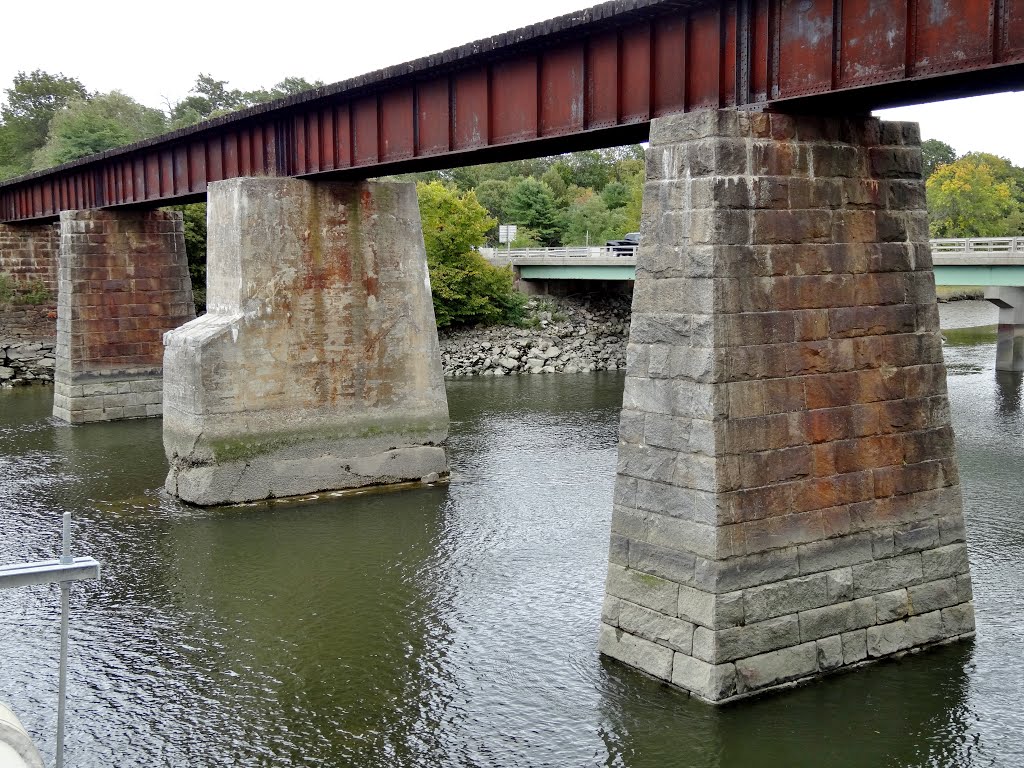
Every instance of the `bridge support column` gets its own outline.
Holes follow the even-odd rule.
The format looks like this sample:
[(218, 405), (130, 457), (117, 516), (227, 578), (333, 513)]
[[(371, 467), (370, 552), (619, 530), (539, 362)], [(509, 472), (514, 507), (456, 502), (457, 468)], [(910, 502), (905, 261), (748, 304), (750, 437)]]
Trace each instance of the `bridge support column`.
[(170, 464), (167, 491), (197, 505), (212, 505), (411, 480), (447, 473), (445, 451), (438, 445), (447, 437), (448, 413), (415, 189), (412, 185), (373, 183), (315, 183), (291, 179), (245, 178), (210, 184), (208, 195), (208, 314), (165, 336), (164, 445)]
[(996, 357), (996, 370), (1017, 372), (1024, 371), (1024, 287), (991, 287), (986, 289), (985, 298), (999, 307), (999, 318)]
[(38, 281), (51, 291), (55, 291), (57, 286), (57, 262), (60, 237), (59, 228), (52, 223), (27, 225), (10, 225), (0, 224), (0, 274), (6, 274), (12, 278), (16, 287)]
[(60, 220), (60, 236), (54, 417), (75, 423), (155, 416), (161, 413), (163, 333), (196, 317), (185, 251), (182, 220), (180, 212), (150, 211), (88, 211), (63, 211)]
[(931, 263), (917, 127), (865, 118), (841, 119), (711, 111), (655, 120), (652, 125), (622, 417), (606, 598), (599, 642), (601, 652), (716, 703), (745, 696), (974, 633), (971, 586)]

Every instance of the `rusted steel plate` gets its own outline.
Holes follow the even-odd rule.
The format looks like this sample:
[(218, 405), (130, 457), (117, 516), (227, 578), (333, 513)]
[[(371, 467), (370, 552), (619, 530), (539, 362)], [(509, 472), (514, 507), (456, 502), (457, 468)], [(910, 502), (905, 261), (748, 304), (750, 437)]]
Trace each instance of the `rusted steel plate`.
[(838, 77), (840, 86), (852, 86), (868, 84), (903, 76), (906, 64), (907, 37), (906, 20), (908, 11), (907, 0), (843, 0), (841, 10), (841, 41)]
[(682, 16), (668, 19), (653, 26), (653, 41), (652, 64), (653, 69), (652, 84), (652, 113), (654, 117), (685, 111), (686, 53), (686, 18)]
[(459, 72), (453, 78), (454, 123), (452, 127), (452, 150), (460, 150), (483, 148), (489, 144), (489, 95), (488, 91), (489, 73), (486, 66), (466, 72)]
[(450, 107), (451, 103), (450, 85), (448, 76), (434, 78), (426, 82), (418, 83), (416, 87), (416, 124), (417, 132), (416, 155), (421, 156), (428, 156), (446, 153), (452, 148), (450, 128), (452, 123)]
[(587, 80), (586, 87), (585, 127), (592, 129), (614, 126), (618, 124), (619, 114), (619, 71), (618, 64), (619, 36), (615, 31), (594, 36), (588, 41), (586, 57)]
[(584, 125), (585, 77), (584, 79), (585, 55), (583, 44), (578, 42), (570, 46), (543, 52), (540, 59), (540, 95), (539, 136), (567, 135), (582, 130)]
[(1002, 63), (1016, 61), (1024, 61), (1024, 0), (1004, 0), (1000, 3), (1001, 9), (997, 39), (997, 62)]
[(201, 198), (209, 182), (246, 175), (328, 176), (350, 178), (603, 146), (642, 137), (650, 118), (704, 107), (745, 106), (813, 110), (816, 104), (862, 110), (893, 103), (994, 90), (993, 84), (1024, 85), (1024, 0), (615, 0), (610, 3), (403, 65), (261, 106), (51, 170), (0, 183), (0, 222), (53, 218), (64, 209), (145, 204), (155, 205)]
[(833, 0), (780, 0), (779, 43), (779, 96), (783, 98), (827, 91), (832, 87), (833, 38)]
[(411, 158), (415, 155), (415, 128), (414, 89), (411, 84), (406, 87), (396, 89), (382, 94), (380, 117), (381, 162), (394, 162)]
[(652, 33), (649, 23), (624, 29), (621, 36), (619, 84), (620, 98), (619, 123), (643, 122), (650, 119), (651, 111), (652, 80), (651, 75), (651, 41)]
[(693, 15), (690, 20), (689, 28), (687, 82), (687, 109), (700, 109), (720, 106), (720, 80), (721, 74), (719, 70), (721, 46), (721, 30), (720, 9), (716, 8), (707, 12)]
[(490, 131), (488, 143), (501, 144), (538, 138), (538, 106), (538, 57), (531, 56), (494, 64), (491, 69), (489, 90), (490, 114)]

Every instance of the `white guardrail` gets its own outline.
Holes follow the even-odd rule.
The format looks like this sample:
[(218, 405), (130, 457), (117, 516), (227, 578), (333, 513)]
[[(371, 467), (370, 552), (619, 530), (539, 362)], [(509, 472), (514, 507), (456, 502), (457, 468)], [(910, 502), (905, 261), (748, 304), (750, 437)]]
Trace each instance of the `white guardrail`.
[(517, 259), (524, 258), (590, 258), (624, 256), (636, 256), (637, 246), (596, 246), (592, 247), (580, 246), (570, 246), (568, 247), (511, 249), (501, 248), (480, 248), (480, 254), (488, 258)]
[[(934, 239), (930, 241), (933, 255), (942, 256), (957, 256), (985, 258), (994, 257), (1017, 257), (1024, 258), (1024, 237), (1005, 237), (1001, 238), (978, 238), (964, 239), (952, 238)], [(547, 258), (588, 258), (636, 256), (637, 246), (579, 246), (573, 247), (513, 249), (497, 248), (480, 248), (481, 254), (489, 258), (512, 259)]]
[(934, 239), (930, 241), (933, 254), (976, 254), (1012, 256), (1024, 256), (1024, 237), (1004, 237), (1000, 238), (982, 238), (960, 239), (947, 238), (943, 239)]

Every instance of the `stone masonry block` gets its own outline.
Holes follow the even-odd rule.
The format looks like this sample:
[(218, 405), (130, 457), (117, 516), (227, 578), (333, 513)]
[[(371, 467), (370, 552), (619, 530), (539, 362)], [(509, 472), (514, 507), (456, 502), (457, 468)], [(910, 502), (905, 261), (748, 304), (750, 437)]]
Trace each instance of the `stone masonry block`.
[(942, 633), (944, 637), (953, 637), (972, 634), (975, 630), (973, 603), (967, 602), (941, 610)]
[(675, 616), (678, 602), (679, 585), (668, 580), (629, 568), (618, 566), (610, 566), (606, 587), (607, 593), (668, 616)]
[(920, 552), (871, 562), (853, 566), (854, 591), (855, 597), (862, 597), (913, 585), (925, 580)]
[(736, 694), (737, 683), (735, 666), (731, 663), (714, 665), (677, 652), (674, 659), (671, 681), (675, 685), (685, 689), (710, 702), (719, 702)]
[(838, 635), (821, 639), (817, 641), (817, 656), (818, 668), (823, 671), (835, 669), (844, 664), (844, 657), (842, 637)]
[(962, 596), (958, 589), (956, 577), (952, 577), (909, 587), (908, 592), (909, 611), (913, 614), (928, 613), (935, 610), (947, 608), (962, 602)]
[(641, 669), (647, 673), (664, 680), (670, 680), (672, 676), (673, 662), (673, 652), (671, 648), (657, 644), (602, 623), (598, 643), (599, 652), (633, 667)]
[(810, 642), (789, 647), (772, 652), (743, 659), (736, 662), (736, 672), (740, 692), (753, 691), (788, 681), (803, 678), (814, 674), (818, 668), (818, 651), (816, 643)]
[(876, 623), (882, 624), (906, 617), (910, 612), (910, 605), (907, 589), (900, 589), (874, 596), (874, 601), (877, 618)]
[(841, 634), (843, 654), (843, 664), (849, 665), (865, 659), (867, 655), (866, 640), (867, 642), (867, 633), (866, 629), (851, 631)]
[(799, 614), (800, 641), (813, 640), (870, 626), (876, 623), (876, 609), (872, 598), (862, 598), (856, 600), (804, 611)]
[(969, 567), (967, 548), (964, 543), (956, 543), (923, 552), (922, 556), (923, 580), (932, 581), (952, 576), (956, 576), (968, 573)]
[(796, 644), (800, 639), (800, 626), (796, 615), (792, 614), (756, 623), (715, 631), (711, 631), (701, 627), (694, 632), (693, 655), (713, 663), (721, 663), (763, 653)]
[(771, 618), (822, 606), (830, 602), (827, 587), (827, 578), (825, 574), (817, 574), (813, 576), (787, 580), (745, 590), (743, 594), (745, 620), (749, 623), (759, 622)]
[(617, 626), (630, 634), (656, 643), (686, 654), (691, 654), (694, 628), (692, 623), (659, 613), (627, 601), (620, 601)]

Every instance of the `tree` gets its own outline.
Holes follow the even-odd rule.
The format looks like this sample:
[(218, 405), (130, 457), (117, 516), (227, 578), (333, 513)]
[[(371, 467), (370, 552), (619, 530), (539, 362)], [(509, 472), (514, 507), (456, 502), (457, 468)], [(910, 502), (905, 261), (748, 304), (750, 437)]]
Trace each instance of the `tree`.
[(483, 243), (485, 233), (495, 225), (472, 191), (463, 193), (456, 192), (435, 181), (416, 184), (436, 320), (438, 328), (455, 324), (515, 322), (521, 317), (524, 298), (513, 289), (511, 268), (493, 267), (472, 248)]
[(118, 90), (83, 100), (74, 101), (53, 117), (46, 143), (35, 153), (33, 167), (41, 169), (138, 141), (163, 132), (167, 126), (164, 113), (140, 104)]
[(623, 208), (609, 209), (603, 197), (587, 189), (568, 209), (566, 216), (566, 230), (564, 241), (566, 245), (603, 245), (607, 240), (619, 239), (630, 230), (626, 213)]
[(923, 163), (923, 171), (925, 179), (931, 176), (940, 166), (952, 163), (957, 159), (956, 153), (953, 147), (941, 141), (934, 139), (929, 139), (922, 142), (921, 147)]
[(952, 163), (941, 166), (926, 181), (927, 199), (933, 237), (996, 237), (1008, 234), (1007, 228), (1021, 225), (1024, 208), (1014, 196), (1009, 181), (998, 182), (991, 166), (986, 162), (975, 157), (964, 157)]
[(214, 79), (210, 74), (199, 73), (190, 95), (170, 108), (171, 127), (179, 128), (234, 111), (304, 92), (325, 85), (322, 81), (309, 82), (303, 78), (291, 76), (283, 79), (270, 89), (262, 88), (245, 92), (238, 89), (228, 87), (227, 81)]
[(556, 246), (561, 243), (562, 225), (559, 218), (553, 193), (546, 183), (531, 177), (526, 177), (517, 182), (511, 191), (506, 210), (510, 222), (521, 225), (535, 233), (542, 244), (546, 246)]
[(601, 192), (601, 196), (608, 209), (622, 208), (628, 204), (630, 197), (630, 190), (628, 186), (620, 181), (610, 181)]
[(478, 200), (499, 223), (508, 223), (507, 206), (514, 184), (506, 180), (494, 179), (487, 179), (479, 184), (475, 189), (475, 193)]
[(75, 78), (67, 77), (60, 73), (52, 75), (41, 70), (36, 70), (29, 74), (20, 71), (13, 79), (12, 87), (5, 90), (6, 101), (0, 108), (0, 179), (26, 172), (32, 168), (33, 153), (45, 144), (52, 118), (71, 101), (88, 99), (89, 95), (83, 84)]

